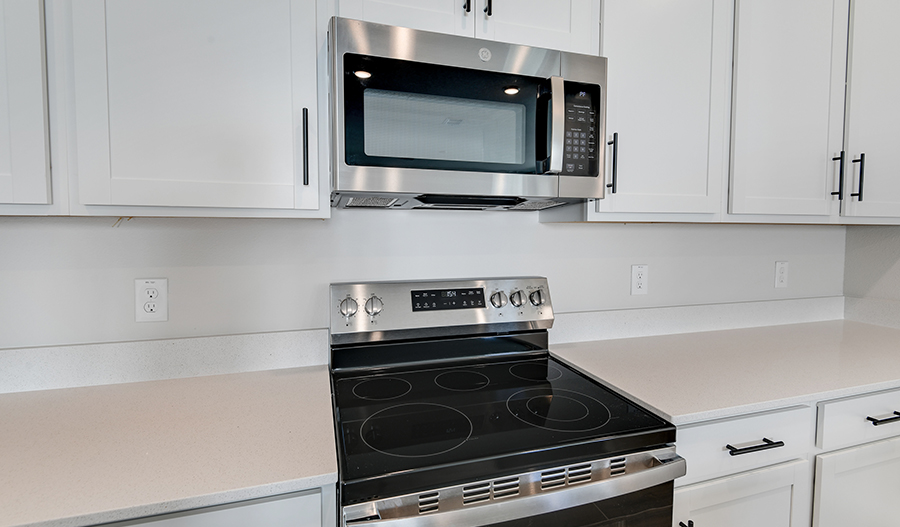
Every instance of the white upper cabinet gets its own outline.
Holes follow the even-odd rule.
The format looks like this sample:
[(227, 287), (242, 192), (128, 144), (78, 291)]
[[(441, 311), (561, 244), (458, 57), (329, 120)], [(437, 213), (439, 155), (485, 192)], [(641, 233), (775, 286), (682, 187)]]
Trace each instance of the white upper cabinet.
[[(74, 83), (74, 101), (77, 197), (78, 205), (200, 208), (199, 216), (205, 208), (240, 209), (270, 210), (315, 210), (319, 208), (316, 57), (317, 47), (315, 5), (301, 0), (256, 0), (252, 2), (229, 0), (80, 0), (71, 4)], [(103, 214), (102, 208), (92, 207), (88, 214)]]
[(337, 0), (337, 14), (342, 17), (422, 30), (453, 34), (594, 55), (599, 54), (599, 0), (356, 0)]
[(900, 144), (900, 68), (897, 61), (900, 56), (900, 3), (895, 0), (855, 0), (851, 4), (848, 68), (848, 92), (846, 114), (845, 143), (847, 159), (845, 183), (844, 216), (900, 217), (900, 156), (897, 151)]
[(718, 0), (687, 0), (676, 2), (653, 0), (608, 0), (604, 2), (602, 54), (608, 58), (608, 96), (607, 141), (617, 143), (607, 146), (607, 196), (596, 204), (600, 214), (587, 219), (604, 219), (602, 213), (689, 213), (714, 214), (720, 211), (721, 189), (724, 167), (724, 142), (730, 45), (730, 3)]
[(842, 139), (846, 37), (848, 0), (803, 0), (788, 2), (777, 0), (737, 0), (736, 5), (733, 95), (732, 104), (732, 145), (729, 213), (736, 214), (836, 215), (839, 209), (840, 161), (831, 159), (840, 156)]
[(44, 55), (43, 6), (42, 0), (1, 0), (0, 5), (0, 204), (50, 204), (50, 179), (47, 108)]

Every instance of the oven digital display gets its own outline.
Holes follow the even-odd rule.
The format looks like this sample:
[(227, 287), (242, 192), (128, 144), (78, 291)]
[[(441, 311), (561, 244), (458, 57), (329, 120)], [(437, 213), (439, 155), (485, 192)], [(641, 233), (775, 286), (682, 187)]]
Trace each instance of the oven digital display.
[(466, 288), (462, 289), (423, 290), (411, 291), (412, 308), (413, 312), (422, 311), (449, 310), (459, 309), (485, 308), (484, 288)]

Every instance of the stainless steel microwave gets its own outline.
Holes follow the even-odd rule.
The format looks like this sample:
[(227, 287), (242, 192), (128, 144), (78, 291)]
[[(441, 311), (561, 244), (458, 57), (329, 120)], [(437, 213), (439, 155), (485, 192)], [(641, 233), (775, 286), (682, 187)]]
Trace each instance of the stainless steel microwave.
[(345, 207), (538, 210), (604, 195), (606, 96), (607, 63), (605, 58), (370, 23), (336, 17), (331, 20), (329, 38), (332, 151), (332, 207)]

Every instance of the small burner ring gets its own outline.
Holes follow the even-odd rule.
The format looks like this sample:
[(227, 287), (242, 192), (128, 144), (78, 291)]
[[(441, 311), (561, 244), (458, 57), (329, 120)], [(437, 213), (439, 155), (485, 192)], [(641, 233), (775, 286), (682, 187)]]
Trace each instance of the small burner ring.
[(509, 371), (513, 376), (523, 380), (538, 382), (552, 381), (562, 377), (562, 372), (558, 369), (545, 363), (531, 362), (517, 363), (510, 367)]
[(353, 394), (360, 399), (379, 401), (390, 400), (398, 398), (410, 392), (412, 388), (411, 383), (404, 379), (392, 377), (378, 377), (380, 378), (366, 379), (356, 384), (352, 389)]
[(485, 387), (490, 383), (490, 379), (485, 375), (479, 372), (468, 370), (454, 370), (441, 373), (435, 377), (434, 381), (436, 385), (447, 390), (463, 392), (476, 391)]
[[(590, 412), (587, 406), (583, 403), (575, 399), (561, 395), (538, 395), (529, 399), (525, 404), (526, 408), (533, 414), (543, 419), (559, 422), (573, 422), (581, 420), (587, 417)], [(553, 403), (558, 403), (564, 401), (563, 405), (564, 407), (562, 412), (557, 412), (555, 417), (550, 417), (551, 398)]]
[[(600, 429), (610, 421), (611, 414), (606, 405), (594, 398), (575, 391), (545, 387), (538, 387), (521, 390), (511, 395), (507, 400), (507, 407), (510, 413), (522, 422), (540, 428), (560, 432), (585, 432)], [(575, 420), (582, 405), (588, 411)], [(560, 406), (554, 408), (552, 404), (553, 400), (560, 401)], [(541, 402), (547, 407), (541, 409)], [(572, 405), (573, 401), (579, 405)]]

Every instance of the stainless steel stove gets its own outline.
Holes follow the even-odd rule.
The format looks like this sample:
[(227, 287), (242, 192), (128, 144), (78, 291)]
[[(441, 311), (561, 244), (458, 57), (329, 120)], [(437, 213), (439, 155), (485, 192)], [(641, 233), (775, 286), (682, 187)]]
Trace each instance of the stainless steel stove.
[(669, 423), (549, 355), (546, 334), (554, 319), (548, 284), (543, 277), (417, 282), (386, 282), (332, 285), (331, 348), (332, 381), (340, 463), (340, 497), (342, 526), (528, 526), (545, 525), (643, 527), (670, 527), (673, 480), (685, 473), (685, 461), (674, 453), (675, 428)]

